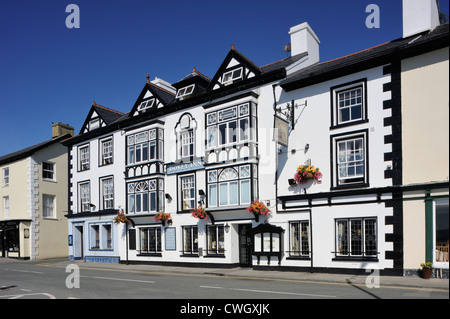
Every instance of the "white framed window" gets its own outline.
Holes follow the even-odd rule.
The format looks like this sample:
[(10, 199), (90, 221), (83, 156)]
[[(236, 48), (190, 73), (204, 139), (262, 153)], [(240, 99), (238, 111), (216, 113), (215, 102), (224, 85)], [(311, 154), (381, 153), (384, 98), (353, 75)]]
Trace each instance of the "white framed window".
[(100, 249), (100, 225), (90, 225), (90, 249)]
[(90, 131), (96, 129), (100, 127), (100, 120), (98, 119), (94, 119), (89, 122), (89, 129)]
[(357, 124), (367, 120), (366, 90), (367, 86), (367, 79), (363, 79), (331, 88), (332, 100), (333, 105), (332, 106), (333, 115), (332, 126), (349, 125)]
[(142, 111), (148, 109), (152, 107), (154, 103), (154, 98), (151, 99), (146, 101), (141, 102), (141, 103), (138, 107), (138, 111)]
[(188, 96), (193, 93), (195, 86), (195, 84), (193, 84), (186, 87), (184, 87), (178, 90), (176, 97), (177, 98), (183, 98), (187, 96)]
[(148, 131), (145, 131), (130, 135), (127, 136), (127, 165), (136, 164), (150, 161), (159, 160), (163, 160), (163, 129), (155, 128)]
[(105, 165), (112, 164), (113, 162), (113, 141), (112, 136), (108, 138), (100, 141), (101, 147), (101, 165)]
[(441, 200), (436, 200), (434, 203), (434, 245), (435, 249), (434, 250), (433, 266), (441, 268), (447, 268), (448, 270), (449, 264), (449, 199), (443, 199)]
[(10, 179), (10, 175), (9, 168), (4, 168), (3, 171), (3, 186), (8, 186), (9, 184)]
[(164, 179), (151, 179), (149, 180), (142, 180), (140, 181), (127, 183), (127, 209), (128, 213), (152, 213), (161, 212), (164, 207)]
[(188, 210), (193, 209), (196, 207), (195, 188), (195, 175), (187, 175), (189, 176), (184, 176), (180, 177), (181, 187), (181, 194), (182, 198), (181, 203), (182, 205), (181, 210)]
[(206, 145), (207, 149), (211, 149), (220, 146), (256, 140), (256, 119), (255, 114), (250, 114), (250, 103), (245, 103), (240, 105), (209, 113), (206, 116), (207, 125), (206, 132), (206, 137), (207, 141)]
[(190, 157), (194, 155), (194, 134), (193, 130), (189, 130), (187, 131), (181, 132), (181, 157)]
[(241, 67), (224, 73), (223, 76), (222, 83), (223, 85), (227, 85), (232, 83), (237, 80), (242, 79), (243, 75), (243, 68)]
[(377, 219), (373, 217), (368, 218), (359, 218), (337, 219), (335, 220), (336, 224), (336, 252), (335, 250), (336, 257), (368, 257), (373, 258), (377, 257)]
[(86, 182), (79, 183), (78, 188), (78, 193), (80, 212), (89, 212), (91, 207), (90, 196), (90, 181)]
[(43, 218), (56, 218), (55, 211), (55, 198), (57, 198), (53, 195), (51, 195), (43, 194)]
[(79, 170), (82, 171), (89, 170), (90, 168), (90, 149), (89, 145), (83, 145), (85, 146), (80, 146), (78, 149), (79, 166)]
[(251, 165), (243, 165), (214, 170), (207, 171), (208, 193), (208, 207), (218, 207), (242, 205), (250, 204), (252, 197), (252, 189), (255, 195), (256, 193), (255, 187), (257, 186), (256, 177), (253, 178), (254, 182), (253, 184), (251, 178), (252, 168), (254, 172), (257, 169)]
[(42, 176), (44, 180), (55, 180), (55, 168), (54, 170), (55, 165), (52, 163), (47, 162), (43, 162), (42, 165)]
[(356, 185), (368, 185), (368, 168), (367, 137), (367, 130), (355, 132), (346, 135), (332, 136), (332, 141), (334, 150), (332, 167), (335, 173), (333, 179), (333, 187), (353, 187)]
[(104, 209), (113, 209), (114, 207), (114, 188), (113, 177), (109, 177), (101, 179), (101, 208)]
[(10, 216), (10, 203), (9, 196), (5, 196), (4, 198), (3, 196), (3, 202), (4, 216), (5, 218), (9, 218)]

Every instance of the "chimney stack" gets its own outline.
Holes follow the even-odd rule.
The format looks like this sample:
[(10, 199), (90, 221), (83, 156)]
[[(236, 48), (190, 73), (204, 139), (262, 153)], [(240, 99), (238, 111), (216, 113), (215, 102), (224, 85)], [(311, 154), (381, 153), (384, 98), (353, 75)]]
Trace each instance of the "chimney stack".
[(319, 62), (319, 46), (320, 42), (317, 36), (307, 22), (298, 25), (290, 28), (289, 33), (291, 40), (290, 46), (291, 56), (295, 56), (307, 52), (308, 54), (308, 58), (311, 64)]
[(422, 32), (432, 30), (440, 24), (439, 16), (439, 12), (437, 0), (403, 0), (402, 4), (403, 24), (403, 38), (409, 37)]
[(55, 139), (65, 135), (70, 134), (70, 136), (73, 136), (74, 134), (74, 128), (67, 124), (64, 124), (60, 122), (56, 123), (52, 123), (52, 139)]

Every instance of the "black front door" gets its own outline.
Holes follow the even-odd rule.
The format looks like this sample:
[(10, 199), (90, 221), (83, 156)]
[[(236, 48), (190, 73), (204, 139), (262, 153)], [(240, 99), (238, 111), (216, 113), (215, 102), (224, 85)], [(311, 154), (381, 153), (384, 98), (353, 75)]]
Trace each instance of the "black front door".
[(249, 233), (250, 229), (252, 228), (251, 224), (240, 224), (239, 227), (239, 246), (240, 266), (243, 267), (251, 267), (252, 265), (252, 238)]

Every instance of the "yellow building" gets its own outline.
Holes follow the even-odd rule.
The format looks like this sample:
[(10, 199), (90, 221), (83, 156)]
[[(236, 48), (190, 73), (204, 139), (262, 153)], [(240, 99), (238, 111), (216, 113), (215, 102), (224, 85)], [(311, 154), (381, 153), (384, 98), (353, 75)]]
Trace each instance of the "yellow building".
[(67, 221), (64, 215), (67, 211), (68, 185), (68, 167), (67, 148), (60, 143), (73, 135), (73, 127), (60, 123), (54, 123), (52, 127), (52, 139), (0, 157), (0, 257), (5, 257), (35, 260), (68, 256), (67, 241)]
[[(438, 46), (421, 54), (402, 59), (401, 66), (401, 80), (402, 148), (403, 152), (402, 167), (403, 188), (404, 264), (405, 274), (416, 274), (422, 262), (433, 262), (434, 276), (448, 278), (449, 258), (449, 110), (449, 46), (448, 37), (445, 45)], [(435, 29), (434, 33), (439, 35), (440, 30), (448, 30), (448, 24)], [(434, 45), (431, 41), (429, 46)]]

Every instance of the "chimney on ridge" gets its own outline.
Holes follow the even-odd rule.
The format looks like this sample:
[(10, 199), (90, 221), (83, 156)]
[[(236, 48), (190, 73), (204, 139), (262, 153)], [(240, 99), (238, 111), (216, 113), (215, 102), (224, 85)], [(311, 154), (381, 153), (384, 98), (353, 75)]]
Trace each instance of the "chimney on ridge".
[(403, 38), (404, 38), (423, 32), (432, 30), (440, 24), (439, 16), (439, 12), (437, 0), (403, 0), (402, 4), (403, 26)]
[(289, 33), (291, 41), (290, 46), (291, 56), (295, 56), (307, 52), (308, 54), (308, 58), (311, 64), (319, 62), (319, 46), (320, 42), (317, 36), (307, 22), (291, 27)]
[(54, 139), (58, 138), (67, 134), (71, 134), (69, 135), (72, 136), (74, 135), (74, 128), (67, 124), (64, 124), (60, 122), (56, 122), (58, 123), (52, 123), (52, 139)]

